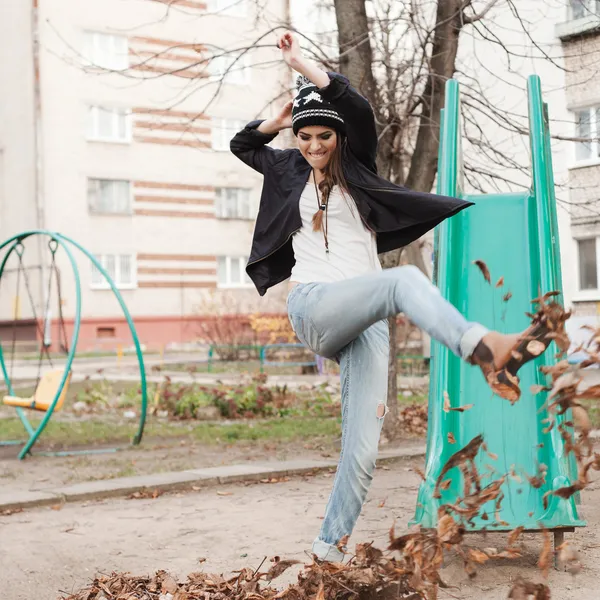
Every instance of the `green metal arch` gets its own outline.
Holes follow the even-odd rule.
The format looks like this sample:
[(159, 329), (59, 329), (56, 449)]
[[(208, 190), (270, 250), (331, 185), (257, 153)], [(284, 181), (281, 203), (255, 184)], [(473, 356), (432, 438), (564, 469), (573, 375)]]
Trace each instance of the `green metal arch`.
[[(145, 370), (140, 342), (131, 316), (122, 296), (111, 277), (93, 255), (81, 245), (70, 238), (57, 232), (45, 230), (31, 230), (16, 235), (0, 244), (0, 251), (12, 244), (0, 264), (0, 281), (9, 257), (22, 244), (23, 240), (36, 235), (47, 236), (65, 250), (70, 262), (75, 280), (76, 292), (76, 299), (74, 328), (64, 374), (56, 394), (37, 429), (32, 427), (23, 409), (17, 407), (17, 413), (30, 437), (18, 455), (20, 459), (25, 458), (46, 426), (52, 415), (57, 402), (63, 389), (75, 355), (79, 335), (81, 319), (81, 285), (78, 268), (69, 245), (74, 247), (87, 257), (104, 277), (118, 301), (128, 324), (134, 343), (140, 371), (142, 404), (138, 429), (132, 441), (134, 445), (140, 444), (142, 438), (146, 419), (147, 407), (147, 386)], [(0, 367), (10, 395), (13, 395), (12, 383), (7, 371), (1, 345), (0, 346)]]

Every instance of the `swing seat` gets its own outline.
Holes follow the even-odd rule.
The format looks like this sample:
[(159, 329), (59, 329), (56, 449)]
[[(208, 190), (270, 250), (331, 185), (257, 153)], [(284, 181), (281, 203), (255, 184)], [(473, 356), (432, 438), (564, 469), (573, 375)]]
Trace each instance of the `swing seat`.
[[(32, 409), (44, 412), (48, 410), (54, 399), (59, 388), (60, 383), (64, 373), (64, 369), (57, 369), (47, 372), (42, 376), (32, 397), (25, 398), (16, 396), (4, 396), (3, 404), (9, 406)], [(71, 376), (71, 372), (69, 371), (62, 391), (58, 399), (54, 410), (58, 411), (63, 405), (67, 392)]]

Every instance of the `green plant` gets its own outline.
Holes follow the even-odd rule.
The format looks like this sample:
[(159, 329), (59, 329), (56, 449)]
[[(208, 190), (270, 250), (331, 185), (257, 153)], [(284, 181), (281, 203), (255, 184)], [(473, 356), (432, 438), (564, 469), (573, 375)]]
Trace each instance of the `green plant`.
[(84, 387), (76, 393), (75, 399), (79, 402), (83, 402), (91, 408), (97, 408), (100, 404), (100, 408), (106, 408), (109, 404), (110, 400), (113, 395), (112, 387), (108, 381), (103, 380), (92, 382), (89, 375), (84, 379)]

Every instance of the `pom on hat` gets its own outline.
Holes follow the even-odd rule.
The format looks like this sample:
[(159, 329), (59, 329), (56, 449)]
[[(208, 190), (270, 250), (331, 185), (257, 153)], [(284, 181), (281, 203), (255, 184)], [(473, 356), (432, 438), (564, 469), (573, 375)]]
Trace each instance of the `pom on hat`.
[(314, 87), (314, 85), (307, 77), (303, 75), (299, 75), (296, 80), (296, 89), (299, 90), (306, 86), (313, 85)]

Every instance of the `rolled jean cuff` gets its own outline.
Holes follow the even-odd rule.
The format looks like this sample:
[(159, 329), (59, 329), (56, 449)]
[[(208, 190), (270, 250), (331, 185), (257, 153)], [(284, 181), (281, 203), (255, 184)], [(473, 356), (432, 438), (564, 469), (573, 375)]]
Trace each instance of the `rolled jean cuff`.
[(344, 558), (344, 553), (339, 550), (336, 546), (325, 542), (317, 538), (314, 541), (312, 547), (312, 552), (319, 560), (331, 562), (342, 562)]
[(468, 360), (472, 355), (475, 349), (484, 336), (490, 331), (482, 325), (476, 323), (471, 326), (464, 334), (461, 339), (459, 347), (461, 358)]

